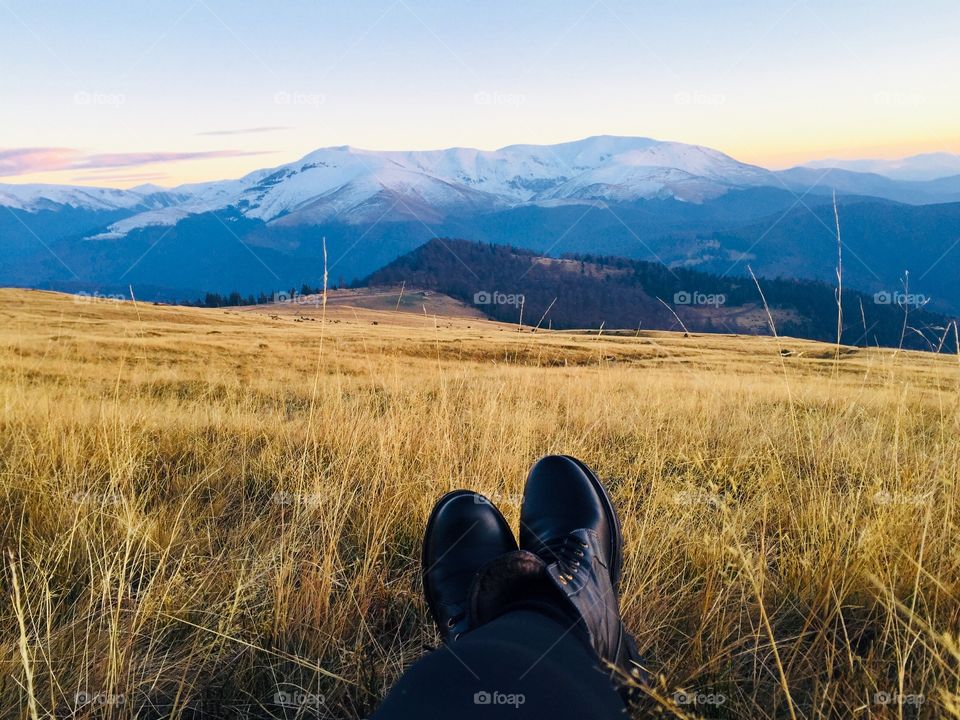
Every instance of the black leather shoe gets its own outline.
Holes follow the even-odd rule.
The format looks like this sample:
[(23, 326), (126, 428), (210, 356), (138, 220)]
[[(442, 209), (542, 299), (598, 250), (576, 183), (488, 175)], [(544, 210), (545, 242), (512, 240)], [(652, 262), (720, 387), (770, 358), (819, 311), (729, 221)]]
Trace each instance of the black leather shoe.
[(614, 590), (618, 587), (622, 566), (623, 541), (619, 518), (605, 488), (592, 471), (583, 463), (575, 458), (557, 455), (544, 457), (535, 464), (529, 474), (525, 488), (521, 512), (520, 547), (540, 555), (547, 563), (559, 559), (550, 547), (557, 539), (584, 528), (595, 534), (602, 554), (601, 562), (607, 567)]
[(559, 602), (566, 605), (569, 615), (575, 620), (589, 643), (602, 660), (616, 667), (621, 681), (627, 676), (641, 682), (647, 681), (633, 638), (625, 630), (620, 615), (617, 592), (622, 566), (623, 542), (619, 519), (609, 495), (595, 474), (583, 462), (567, 456), (547, 456), (536, 463), (528, 476), (521, 512), (520, 548), (541, 558)]
[(422, 554), (422, 575), (424, 592), (429, 609), (445, 643), (453, 642), (472, 627), (467, 611), (468, 597), (471, 584), (480, 568), (496, 558), (517, 549), (517, 544), (511, 529), (501, 513), (488, 499), (472, 491), (458, 490), (444, 495), (434, 507), (426, 526)]

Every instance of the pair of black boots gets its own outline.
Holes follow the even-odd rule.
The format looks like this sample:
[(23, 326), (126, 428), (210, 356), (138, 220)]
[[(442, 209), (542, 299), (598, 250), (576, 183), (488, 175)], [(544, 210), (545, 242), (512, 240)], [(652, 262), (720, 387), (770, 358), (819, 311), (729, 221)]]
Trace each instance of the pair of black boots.
[(538, 461), (528, 476), (521, 509), (519, 546), (501, 512), (487, 499), (473, 491), (457, 490), (442, 497), (428, 519), (423, 546), (423, 585), (428, 606), (446, 644), (454, 643), (464, 634), (512, 610), (534, 609), (555, 618), (582, 638), (601, 661), (597, 665), (606, 671), (628, 704), (638, 685), (647, 682), (633, 638), (624, 628), (619, 612), (618, 589), (622, 566), (623, 542), (619, 519), (609, 495), (595, 474), (583, 462), (568, 456), (548, 456)]

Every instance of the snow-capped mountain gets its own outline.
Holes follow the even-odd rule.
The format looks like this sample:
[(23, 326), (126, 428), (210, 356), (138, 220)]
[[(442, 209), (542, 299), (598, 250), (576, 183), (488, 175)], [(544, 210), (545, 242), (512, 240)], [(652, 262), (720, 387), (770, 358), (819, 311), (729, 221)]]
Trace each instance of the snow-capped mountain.
[[(463, 148), (427, 151), (373, 151), (344, 146), (319, 149), (296, 161), (234, 179), (162, 188), (148, 184), (127, 190), (49, 185), (0, 185), (0, 284), (123, 292), (136, 285), (139, 297), (176, 300), (199, 297), (204, 291), (250, 291), (316, 285), (328, 264), (338, 282), (357, 280), (434, 237), (460, 238), (518, 246), (548, 254), (610, 254), (726, 273), (747, 263), (772, 275), (833, 278), (835, 243), (815, 234), (832, 226), (832, 193), (840, 199), (846, 239), (874, 270), (859, 279), (849, 268), (851, 282), (873, 291), (895, 288), (906, 268), (917, 278), (927, 273), (921, 291), (941, 300), (943, 308), (960, 307), (951, 253), (960, 207), (960, 175), (925, 181), (896, 180), (876, 174), (807, 166), (774, 173), (705, 147), (633, 137), (598, 136), (556, 145), (514, 145), (491, 151)], [(824, 209), (828, 221), (802, 224), (816, 208)], [(847, 205), (859, 203), (865, 219), (859, 221)], [(913, 262), (925, 252), (933, 258), (926, 267)], [(910, 247), (909, 257), (896, 254)]]
[(333, 220), (354, 224), (384, 219), (418, 219), (431, 223), (454, 214), (475, 213), (532, 204), (580, 203), (586, 201), (622, 202), (644, 198), (669, 197), (697, 204), (733, 189), (777, 184), (772, 172), (742, 163), (720, 152), (699, 146), (634, 137), (599, 136), (557, 145), (515, 145), (492, 151), (463, 148), (429, 151), (373, 151), (344, 146), (319, 149), (294, 162), (273, 168), (258, 170), (239, 179), (180, 186), (164, 193), (146, 187), (127, 191), (53, 186), (0, 186), (0, 203), (30, 212), (62, 205), (92, 209), (130, 209), (138, 211), (110, 225), (98, 238), (121, 238), (134, 229), (160, 225), (173, 225), (192, 215), (233, 207), (247, 217), (285, 226), (313, 224)]
[(126, 190), (77, 186), (38, 184), (0, 184), (0, 206), (31, 212), (67, 207), (93, 211), (104, 211), (150, 209), (166, 207), (185, 201), (188, 195), (151, 185), (146, 185)]
[(957, 178), (927, 179), (960, 173), (960, 158), (950, 153), (933, 153), (895, 161), (867, 160), (853, 161), (825, 160), (778, 173), (740, 162), (719, 151), (700, 146), (635, 137), (599, 136), (553, 145), (513, 145), (492, 151), (464, 148), (423, 151), (375, 151), (343, 146), (319, 149), (294, 162), (252, 172), (242, 178), (184, 185), (168, 190), (150, 184), (127, 190), (70, 186), (0, 184), (0, 206), (32, 213), (62, 209), (114, 213), (109, 225), (85, 236), (100, 239), (120, 239), (133, 231), (156, 226), (173, 226), (189, 217), (231, 208), (245, 217), (285, 228), (331, 222), (358, 225), (384, 220), (407, 220), (428, 223), (524, 206), (554, 207), (582, 203), (618, 203), (665, 197), (696, 204), (718, 198), (732, 190), (763, 187), (805, 192), (811, 189), (881, 197), (907, 203), (948, 202), (958, 198)]
[[(46, 185), (0, 185), (0, 205), (28, 212), (63, 208), (115, 213), (108, 224), (84, 236), (102, 240), (119, 239), (138, 229), (173, 226), (188, 218), (213, 211), (232, 210), (252, 220), (287, 228), (333, 222), (361, 225), (383, 220), (433, 222), (526, 206), (552, 207), (586, 203), (619, 203), (665, 197), (696, 204), (720, 197), (733, 190), (766, 187), (802, 192), (810, 189), (876, 196), (909, 203), (954, 201), (957, 189), (951, 179), (922, 182), (893, 179), (960, 172), (960, 159), (946, 152), (895, 161), (825, 161), (777, 173), (738, 161), (719, 151), (700, 146), (635, 137), (597, 136), (555, 145), (513, 145), (492, 151), (464, 148), (423, 151), (375, 151), (343, 146), (319, 149), (294, 162), (252, 172), (243, 178), (184, 185), (169, 190), (147, 185), (129, 190)], [(872, 171), (823, 170), (837, 165)], [(891, 177), (879, 177), (874, 171), (883, 171)]]

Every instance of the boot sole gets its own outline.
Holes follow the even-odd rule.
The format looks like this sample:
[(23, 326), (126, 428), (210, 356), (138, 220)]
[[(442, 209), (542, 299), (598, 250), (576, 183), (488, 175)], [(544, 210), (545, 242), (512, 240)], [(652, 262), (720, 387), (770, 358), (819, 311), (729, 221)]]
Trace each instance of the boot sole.
[(564, 457), (574, 462), (584, 473), (590, 481), (602, 499), (608, 516), (611, 520), (612, 534), (610, 540), (612, 557), (610, 574), (613, 587), (616, 592), (618, 588), (623, 562), (623, 543), (621, 523), (608, 491), (590, 468), (578, 458), (565, 454)]

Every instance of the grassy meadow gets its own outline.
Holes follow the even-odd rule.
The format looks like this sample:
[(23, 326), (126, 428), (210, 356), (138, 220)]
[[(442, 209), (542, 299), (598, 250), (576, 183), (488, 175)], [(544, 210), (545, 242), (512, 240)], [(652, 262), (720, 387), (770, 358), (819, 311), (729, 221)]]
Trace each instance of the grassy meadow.
[(0, 709), (9, 718), (361, 718), (370, 714), (401, 671), (437, 641), (420, 593), (419, 556), (422, 527), (435, 499), (461, 486), (488, 494), (516, 528), (525, 473), (539, 456), (555, 452), (579, 455), (607, 482), (622, 514), (627, 545), (622, 607), (659, 684), (649, 691), (664, 717), (787, 718), (960, 717), (960, 357), (836, 347), (798, 340), (647, 332), (629, 336), (536, 332), (482, 320), (331, 305), (324, 318), (320, 308), (200, 310), (0, 289), (0, 472), (3, 593), (0, 597)]

